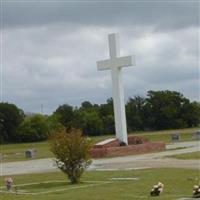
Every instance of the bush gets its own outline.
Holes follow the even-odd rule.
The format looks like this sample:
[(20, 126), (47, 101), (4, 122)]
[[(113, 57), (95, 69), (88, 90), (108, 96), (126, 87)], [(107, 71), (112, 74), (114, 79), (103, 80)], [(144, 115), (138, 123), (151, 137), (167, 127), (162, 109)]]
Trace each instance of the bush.
[(92, 145), (91, 140), (87, 138), (82, 136), (82, 134), (79, 130), (73, 129), (72, 128), (70, 132), (65, 131), (67, 130), (62, 129), (53, 135), (52, 136), (50, 140), (51, 149), (54, 154), (55, 154), (56, 159), (56, 163), (59, 169), (60, 169), (66, 174), (67, 174), (72, 184), (79, 183), (82, 175), (85, 170), (91, 163), (90, 151), (92, 147)]

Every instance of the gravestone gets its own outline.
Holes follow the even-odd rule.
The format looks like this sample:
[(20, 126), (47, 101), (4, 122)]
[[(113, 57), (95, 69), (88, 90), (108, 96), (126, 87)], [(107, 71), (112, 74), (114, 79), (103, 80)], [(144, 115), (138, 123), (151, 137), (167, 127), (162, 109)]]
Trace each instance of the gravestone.
[(193, 134), (193, 138), (197, 140), (200, 140), (200, 130), (199, 130), (194, 133)]
[(175, 133), (171, 135), (171, 139), (173, 142), (181, 140), (180, 139), (180, 133)]
[(29, 149), (25, 151), (25, 154), (26, 158), (33, 158), (35, 155), (35, 151), (33, 149)]
[(134, 64), (134, 60), (133, 56), (130, 56), (120, 57), (119, 36), (118, 34), (114, 33), (109, 35), (108, 34), (110, 59), (97, 62), (97, 66), (98, 70), (111, 70), (112, 84), (113, 90), (112, 88), (113, 93), (114, 111), (115, 126), (116, 138), (121, 142), (125, 144), (128, 144), (127, 132), (126, 117), (125, 110), (124, 95), (124, 91), (122, 81), (122, 68), (124, 67), (131, 66)]

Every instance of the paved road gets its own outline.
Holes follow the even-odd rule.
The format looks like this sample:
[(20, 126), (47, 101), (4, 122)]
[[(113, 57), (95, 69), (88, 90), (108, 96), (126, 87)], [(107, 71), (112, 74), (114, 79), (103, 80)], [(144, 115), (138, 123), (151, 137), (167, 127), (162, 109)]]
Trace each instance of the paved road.
[[(166, 146), (167, 151), (140, 155), (136, 155), (120, 157), (100, 159), (93, 160), (93, 162), (89, 170), (105, 170), (132, 169), (155, 168), (169, 167), (178, 168), (183, 168), (200, 169), (200, 160), (179, 160), (170, 158), (166, 158), (166, 156), (192, 152), (200, 151), (200, 141), (193, 141), (191, 142), (185, 142), (170, 144)], [(12, 162), (5, 163), (1, 163), (0, 174), (2, 175), (21, 174), (30, 173), (49, 172), (58, 170), (53, 161), (53, 159), (50, 158), (46, 159), (42, 159), (26, 161)], [(181, 148), (183, 149), (176, 149)]]

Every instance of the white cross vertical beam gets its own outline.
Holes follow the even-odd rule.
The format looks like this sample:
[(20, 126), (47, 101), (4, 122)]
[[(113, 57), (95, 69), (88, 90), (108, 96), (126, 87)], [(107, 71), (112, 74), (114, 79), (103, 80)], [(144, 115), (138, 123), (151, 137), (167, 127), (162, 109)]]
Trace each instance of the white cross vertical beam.
[[(113, 86), (113, 96), (114, 110), (115, 124), (116, 136), (119, 140), (128, 144), (127, 135), (126, 117), (125, 113), (124, 94), (123, 88), (122, 75), (121, 68), (117, 67), (111, 66), (112, 88)], [(116, 58), (120, 56), (119, 41), (119, 35), (117, 34), (111, 34), (107, 37), (109, 37), (109, 48), (110, 56), (111, 60), (115, 60)]]
[(112, 78), (113, 96), (114, 110), (115, 124), (116, 136), (119, 140), (128, 144), (127, 137), (127, 132), (126, 119), (125, 110), (124, 97), (123, 84), (122, 79), (122, 75), (121, 68), (115, 68), (111, 70)]
[(97, 66), (98, 70), (106, 70), (110, 69), (111, 71), (112, 80), (113, 94), (114, 108), (115, 126), (116, 136), (120, 141), (125, 143), (128, 144), (127, 134), (126, 117), (125, 111), (124, 94), (123, 84), (122, 79), (122, 75), (121, 68), (124, 67), (128, 66), (133, 65), (133, 56), (121, 57), (120, 56), (119, 39), (119, 35), (117, 34), (110, 34), (109, 37), (109, 46), (110, 58), (109, 60), (99, 61), (97, 62)]

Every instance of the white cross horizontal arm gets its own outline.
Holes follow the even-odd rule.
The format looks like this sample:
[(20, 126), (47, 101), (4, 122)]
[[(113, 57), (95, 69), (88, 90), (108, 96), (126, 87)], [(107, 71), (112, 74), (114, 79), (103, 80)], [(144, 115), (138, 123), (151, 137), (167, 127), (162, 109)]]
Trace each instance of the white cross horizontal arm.
[(122, 57), (111, 59), (100, 61), (97, 62), (97, 69), (100, 70), (108, 70), (112, 68), (118, 68), (131, 66), (136, 64), (133, 62), (135, 61), (134, 56), (125, 56), (127, 57)]

